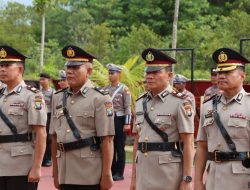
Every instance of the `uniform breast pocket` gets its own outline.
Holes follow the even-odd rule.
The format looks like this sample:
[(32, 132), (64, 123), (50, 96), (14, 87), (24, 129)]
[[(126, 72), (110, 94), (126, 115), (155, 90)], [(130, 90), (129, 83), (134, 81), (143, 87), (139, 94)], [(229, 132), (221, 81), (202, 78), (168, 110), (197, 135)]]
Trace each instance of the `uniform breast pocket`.
[(88, 127), (92, 128), (96, 127), (94, 125), (94, 112), (90, 111), (80, 111), (82, 112), (78, 112), (76, 115), (76, 124), (78, 124), (80, 126)]
[(228, 132), (232, 138), (237, 139), (242, 139), (249, 138), (248, 135), (248, 126), (249, 128), (248, 120), (243, 118), (229, 118), (228, 122), (228, 126), (229, 130)]
[(101, 157), (101, 153), (100, 150), (94, 151), (91, 150), (90, 147), (88, 147), (80, 149), (80, 156), (82, 159), (91, 158), (96, 158)]
[(205, 130), (207, 134), (207, 138), (211, 138), (215, 136), (213, 135), (216, 135), (217, 131), (216, 129), (217, 129), (214, 124), (215, 124), (214, 118), (206, 118), (204, 121), (203, 125), (201, 126), (204, 127)]
[(141, 128), (144, 121), (144, 115), (136, 115), (135, 124), (135, 128), (134, 132), (138, 132), (140, 135)]
[(21, 146), (16, 146), (11, 148), (11, 156), (14, 157), (19, 156), (32, 155), (33, 153), (33, 149), (31, 145), (22, 145), (24, 146), (19, 145)]
[(8, 111), (8, 115), (11, 120), (14, 124), (18, 124), (16, 123), (21, 124), (23, 122), (28, 123), (24, 121), (26, 120), (27, 122), (27, 118), (24, 117), (24, 110), (20, 109), (9, 109)]
[(233, 174), (238, 175), (249, 175), (249, 179), (250, 177), (250, 168), (247, 168), (242, 165), (242, 162), (233, 162), (232, 165), (232, 170)]
[(170, 116), (166, 115), (168, 116), (157, 116), (154, 121), (155, 124), (163, 131), (164, 131), (169, 127), (171, 127), (172, 123), (171, 116), (169, 115)]

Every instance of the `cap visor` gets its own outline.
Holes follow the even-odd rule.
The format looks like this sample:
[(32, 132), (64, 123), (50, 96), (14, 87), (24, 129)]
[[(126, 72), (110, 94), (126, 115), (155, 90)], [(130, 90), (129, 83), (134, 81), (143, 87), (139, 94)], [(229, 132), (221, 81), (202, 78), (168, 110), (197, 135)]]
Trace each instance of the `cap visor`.
[(216, 68), (216, 72), (222, 72), (235, 70), (237, 67), (238, 66), (232, 66), (228, 67), (218, 67)]
[(148, 72), (153, 72), (162, 70), (162, 69), (166, 67), (163, 66), (149, 66), (144, 68), (146, 69), (143, 71)]
[(65, 66), (76, 66), (83, 65), (85, 62), (69, 61), (68, 60), (65, 64)]

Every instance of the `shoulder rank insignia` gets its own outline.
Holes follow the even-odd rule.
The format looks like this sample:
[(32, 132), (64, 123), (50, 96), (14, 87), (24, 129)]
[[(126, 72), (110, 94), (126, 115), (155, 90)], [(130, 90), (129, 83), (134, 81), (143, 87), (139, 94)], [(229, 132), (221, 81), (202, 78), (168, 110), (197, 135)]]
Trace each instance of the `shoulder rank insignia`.
[(103, 95), (108, 95), (110, 93), (108, 91), (104, 90), (100, 87), (94, 87), (94, 90), (102, 94)]
[(211, 100), (212, 100), (217, 97), (217, 94), (214, 94), (214, 95), (210, 97), (203, 101), (203, 104)]
[(27, 88), (29, 90), (35, 93), (39, 92), (39, 89), (36, 88), (32, 86), (28, 85)]
[(53, 94), (59, 94), (57, 93), (63, 92), (69, 88), (65, 88), (63, 89), (58, 90)]
[(185, 94), (175, 91), (172, 91), (171, 94), (175, 97), (179, 97), (177, 98), (183, 99), (187, 97)]
[(145, 96), (146, 96), (148, 92), (144, 92), (135, 100), (137, 101), (144, 97)]

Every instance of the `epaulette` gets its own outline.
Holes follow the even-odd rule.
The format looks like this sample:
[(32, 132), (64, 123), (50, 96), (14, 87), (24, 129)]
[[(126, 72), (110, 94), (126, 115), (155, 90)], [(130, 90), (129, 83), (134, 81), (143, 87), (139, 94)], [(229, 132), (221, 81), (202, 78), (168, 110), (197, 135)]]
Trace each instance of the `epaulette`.
[(216, 99), (217, 94), (214, 94), (214, 95), (203, 101), (203, 104), (209, 101), (214, 99), (215, 97)]
[(58, 90), (53, 94), (59, 94), (57, 93), (63, 92), (68, 89), (66, 88)]
[(108, 95), (110, 93), (108, 91), (104, 90), (100, 87), (94, 87), (94, 90), (102, 94), (103, 95)]
[(144, 92), (135, 100), (137, 101), (146, 96), (148, 92)]
[(40, 90), (32, 86), (28, 85), (27, 88), (29, 90), (33, 92), (34, 93), (36, 93), (40, 91)]
[(171, 94), (172, 95), (175, 97), (182, 99), (184, 99), (188, 96), (180, 92), (174, 91), (172, 91)]

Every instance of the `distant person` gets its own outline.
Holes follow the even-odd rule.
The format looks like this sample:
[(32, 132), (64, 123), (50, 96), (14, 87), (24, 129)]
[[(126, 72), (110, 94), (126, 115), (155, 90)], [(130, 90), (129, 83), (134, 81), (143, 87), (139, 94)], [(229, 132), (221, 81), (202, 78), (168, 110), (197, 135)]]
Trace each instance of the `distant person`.
[(211, 80), (212, 86), (206, 89), (205, 93), (204, 94), (204, 101), (206, 101), (210, 98), (216, 94), (218, 94), (222, 92), (218, 87), (217, 85), (218, 81), (218, 77), (217, 75), (218, 73), (215, 68), (211, 68), (210, 72), (211, 76)]
[(195, 97), (191, 92), (186, 89), (186, 84), (187, 78), (185, 76), (177, 74), (177, 75), (174, 76), (173, 81), (173, 87), (179, 92), (189, 97), (192, 102), (193, 110), (195, 110)]
[(60, 88), (61, 89), (65, 89), (65, 88), (69, 87), (69, 86), (66, 76), (66, 72), (64, 70), (60, 70), (59, 73), (59, 80), (58, 84)]
[[(46, 130), (45, 130), (47, 114), (44, 99), (42, 93), (36, 88), (26, 85), (23, 79), (23, 75), (25, 66), (25, 60), (27, 57), (11, 47), (2, 45), (0, 48), (0, 80), (4, 82), (6, 86), (0, 90), (0, 108), (1, 112), (0, 125), (0, 190), (36, 190), (41, 176), (41, 166), (46, 144)], [(35, 141), (34, 138), (33, 133), (35, 136)]]
[(108, 86), (104, 87), (104, 90), (108, 91), (113, 103), (114, 109), (115, 134), (114, 139), (114, 156), (112, 166), (112, 172), (113, 180), (116, 181), (123, 180), (124, 178), (125, 158), (126, 160), (125, 152), (125, 148), (126, 132), (130, 131), (131, 109), (131, 94), (127, 86), (124, 84), (120, 82), (120, 76), (122, 69), (118, 66), (114, 64), (109, 64), (107, 65), (109, 72), (109, 79), (110, 83)]
[(51, 104), (52, 96), (55, 91), (54, 89), (50, 87), (50, 80), (51, 78), (49, 74), (47, 73), (41, 73), (40, 75), (40, 79), (41, 91), (43, 94), (45, 100), (47, 111), (47, 121), (46, 128), (47, 136), (46, 145), (46, 149), (44, 157), (42, 164), (42, 166), (47, 167), (51, 166), (52, 163), (51, 158), (51, 139), (49, 133), (49, 128), (51, 117)]

